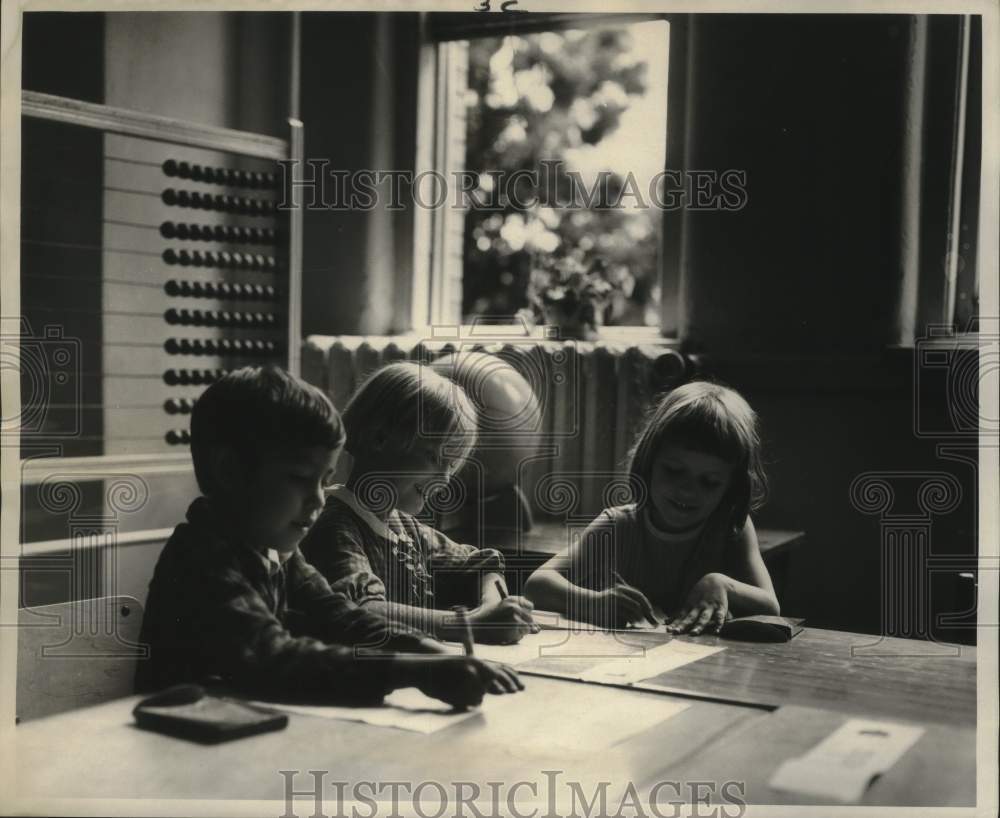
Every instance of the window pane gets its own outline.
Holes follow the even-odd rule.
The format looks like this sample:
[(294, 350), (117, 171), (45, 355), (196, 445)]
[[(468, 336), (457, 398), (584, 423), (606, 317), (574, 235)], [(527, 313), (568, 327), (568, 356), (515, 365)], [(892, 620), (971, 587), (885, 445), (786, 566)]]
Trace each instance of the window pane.
[[(604, 325), (659, 326), (659, 248), (662, 212), (651, 205), (650, 180), (665, 167), (668, 25), (665, 20), (469, 40), (449, 45), (452, 62), (466, 79), (448, 84), (449, 131), (464, 132), (464, 169), (469, 180), (479, 180), (450, 254), (457, 259), (461, 242), (461, 310), (466, 323), (482, 316), (512, 316), (522, 309), (532, 309), (536, 320), (546, 320), (543, 310), (571, 310), (590, 302)], [(452, 155), (462, 156), (451, 136)]]

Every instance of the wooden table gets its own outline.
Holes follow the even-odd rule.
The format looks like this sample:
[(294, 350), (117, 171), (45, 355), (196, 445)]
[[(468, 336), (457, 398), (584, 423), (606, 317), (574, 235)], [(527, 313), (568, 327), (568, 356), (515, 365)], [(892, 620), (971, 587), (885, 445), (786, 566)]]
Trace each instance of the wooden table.
[[(166, 799), (258, 799), (284, 801), (286, 780), (279, 770), (300, 771), (290, 780), (298, 791), (313, 786), (307, 770), (325, 770), (326, 815), (337, 814), (330, 782), (359, 782), (441, 782), (455, 799), (453, 782), (470, 782), (488, 799), (490, 782), (533, 782), (545, 799), (546, 771), (560, 771), (559, 782), (579, 781), (588, 798), (599, 780), (610, 781), (608, 808), (613, 815), (629, 781), (646, 794), (660, 782), (672, 782), (669, 789), (660, 788), (661, 802), (692, 800), (691, 781), (740, 782), (749, 803), (809, 803), (808, 799), (771, 790), (766, 783), (781, 761), (807, 751), (854, 714), (919, 724), (927, 731), (913, 748), (864, 795), (864, 804), (973, 806), (975, 801), (975, 649), (955, 645), (949, 655), (912, 657), (920, 643), (885, 640), (896, 656), (851, 655), (872, 637), (808, 629), (788, 644), (749, 645), (713, 637), (695, 637), (689, 641), (726, 646), (726, 650), (662, 675), (653, 681), (690, 692), (675, 699), (689, 706), (673, 718), (649, 726), (612, 747), (595, 750), (566, 743), (589, 718), (585, 708), (561, 736), (539, 735), (534, 729), (554, 702), (579, 697), (596, 686), (530, 675), (513, 711), (521, 741), (496, 742), (488, 710), (429, 735), (292, 714), (288, 729), (209, 748), (137, 729), (132, 722), (133, 697), (21, 724), (14, 730), (17, 798), (72, 798), (76, 809), (89, 809), (86, 799), (111, 798)], [(668, 694), (604, 687), (605, 708), (642, 708)], [(666, 634), (641, 634), (652, 645), (669, 639)], [(715, 803), (727, 803), (718, 788), (707, 796)], [(299, 815), (313, 815), (312, 802), (297, 809)], [(530, 789), (521, 787), (517, 799), (530, 799)]]

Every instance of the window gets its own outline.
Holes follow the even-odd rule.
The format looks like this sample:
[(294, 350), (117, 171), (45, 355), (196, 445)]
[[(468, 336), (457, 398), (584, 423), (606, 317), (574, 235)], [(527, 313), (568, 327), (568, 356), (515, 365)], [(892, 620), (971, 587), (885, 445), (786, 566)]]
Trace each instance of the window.
[(979, 316), (979, 249), (980, 225), (989, 230), (980, 207), (982, 166), (982, 19), (975, 15), (930, 15), (915, 18), (908, 68), (914, 78), (907, 102), (909, 116), (920, 128), (912, 128), (903, 148), (911, 163), (905, 182), (915, 192), (904, 200), (903, 217), (919, 227), (910, 235), (902, 234), (906, 267), (901, 307), (900, 344), (907, 345), (933, 331), (947, 326), (950, 333), (977, 333)]
[(430, 311), (433, 322), (509, 321), (521, 315), (540, 323), (560, 323), (589, 315), (600, 326), (646, 328), (654, 334), (660, 324), (660, 260), (662, 211), (651, 204), (650, 190), (665, 167), (667, 109), (668, 23), (664, 20), (629, 21), (618, 18), (600, 24), (460, 37), (436, 44), (434, 166), (462, 194), (464, 207), (439, 208), (425, 223), (431, 234)]
[(980, 312), (979, 297), (978, 228), (980, 212), (980, 179), (982, 168), (982, 16), (969, 16), (964, 26), (960, 66), (959, 88), (963, 98), (960, 104), (961, 121), (962, 159), (959, 170), (959, 187), (955, 204), (955, 221), (953, 250), (954, 270), (948, 271), (952, 281), (948, 305), (955, 329), (959, 332), (977, 327)]

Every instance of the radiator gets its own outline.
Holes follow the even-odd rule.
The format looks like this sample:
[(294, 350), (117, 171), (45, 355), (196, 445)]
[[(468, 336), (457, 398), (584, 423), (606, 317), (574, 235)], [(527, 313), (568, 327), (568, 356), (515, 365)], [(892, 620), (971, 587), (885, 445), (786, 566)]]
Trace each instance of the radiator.
[(405, 360), (426, 362), (455, 351), (482, 351), (495, 354), (512, 364), (532, 383), (541, 408), (537, 454), (522, 464), (520, 486), (537, 516), (567, 521), (592, 519), (604, 506), (628, 497), (620, 491), (628, 450), (654, 397), (685, 381), (693, 374), (695, 361), (664, 345), (517, 339), (485, 340), (467, 339), (429, 340), (415, 336), (310, 336), (302, 349), (302, 376), (325, 391), (341, 410), (364, 378), (383, 364)]

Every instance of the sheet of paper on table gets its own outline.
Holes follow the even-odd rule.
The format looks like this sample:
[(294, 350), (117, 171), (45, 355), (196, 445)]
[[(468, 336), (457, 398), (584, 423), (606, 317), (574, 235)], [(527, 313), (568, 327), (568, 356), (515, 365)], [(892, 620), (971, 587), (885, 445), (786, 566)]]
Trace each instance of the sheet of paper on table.
[(678, 668), (724, 650), (723, 646), (712, 646), (673, 639), (668, 643), (646, 650), (642, 653), (617, 659), (599, 664), (582, 674), (583, 681), (609, 683), (632, 684)]
[(476, 645), (476, 657), (506, 663), (525, 673), (560, 677), (603, 684), (631, 684), (677, 668), (721, 651), (725, 647), (705, 645), (673, 639), (665, 644), (654, 646), (638, 644), (629, 640), (627, 632), (583, 632), (543, 630), (539, 633), (526, 635), (517, 645)]
[(549, 754), (554, 747), (586, 754), (607, 749), (676, 715), (688, 707), (688, 703), (660, 696), (647, 696), (637, 702), (633, 692), (596, 685), (576, 685), (572, 695), (548, 698), (543, 708), (532, 708), (527, 712), (518, 695), (490, 696), (485, 700), (481, 709), (485, 722), (481, 736), (499, 744), (515, 747), (520, 751), (536, 750)]
[[(593, 631), (608, 630), (590, 623), (570, 619), (563, 614), (556, 612), (540, 610), (536, 610), (531, 613), (534, 620), (542, 629), (553, 630)], [(645, 620), (638, 623), (632, 623), (625, 627), (614, 629), (621, 631), (654, 631), (663, 630), (663, 622), (667, 619), (660, 609), (654, 607), (654, 613), (658, 618), (660, 624), (651, 623)]]
[[(516, 694), (487, 696), (480, 707), (464, 711), (457, 711), (413, 688), (401, 689), (386, 696), (384, 706), (364, 707), (305, 705), (264, 702), (254, 703), (293, 714), (350, 721), (429, 734), (476, 715), (483, 715), (489, 740), (504, 739), (528, 748), (537, 742), (540, 750), (557, 746), (570, 749), (593, 750), (606, 748), (672, 717), (688, 707), (687, 703), (665, 698), (649, 696), (638, 708), (627, 692), (599, 686), (580, 685), (573, 695), (547, 701), (543, 710), (530, 710), (530, 724), (525, 722), (524, 701)], [(566, 730), (567, 724), (573, 724), (573, 730)]]
[(301, 705), (267, 702), (255, 702), (260, 705), (294, 714), (358, 722), (428, 734), (432, 733), (478, 714), (478, 709), (459, 711), (438, 700), (430, 698), (415, 688), (404, 688), (386, 695), (383, 706), (352, 707), (346, 706)]
[(555, 658), (564, 659), (589, 659), (594, 663), (633, 654), (644, 650), (643, 646), (629, 640), (627, 632), (604, 632), (592, 629), (584, 632), (544, 629), (538, 633), (526, 635), (515, 645), (503, 645), (475, 644), (475, 655), (479, 658), (502, 662), (517, 667), (536, 660)]
[(896, 723), (858, 719), (851, 719), (802, 756), (787, 760), (775, 771), (769, 783), (775, 789), (814, 796), (830, 798), (846, 803), (858, 801), (875, 776), (888, 771), (898, 760), (925, 732), (921, 727)]

